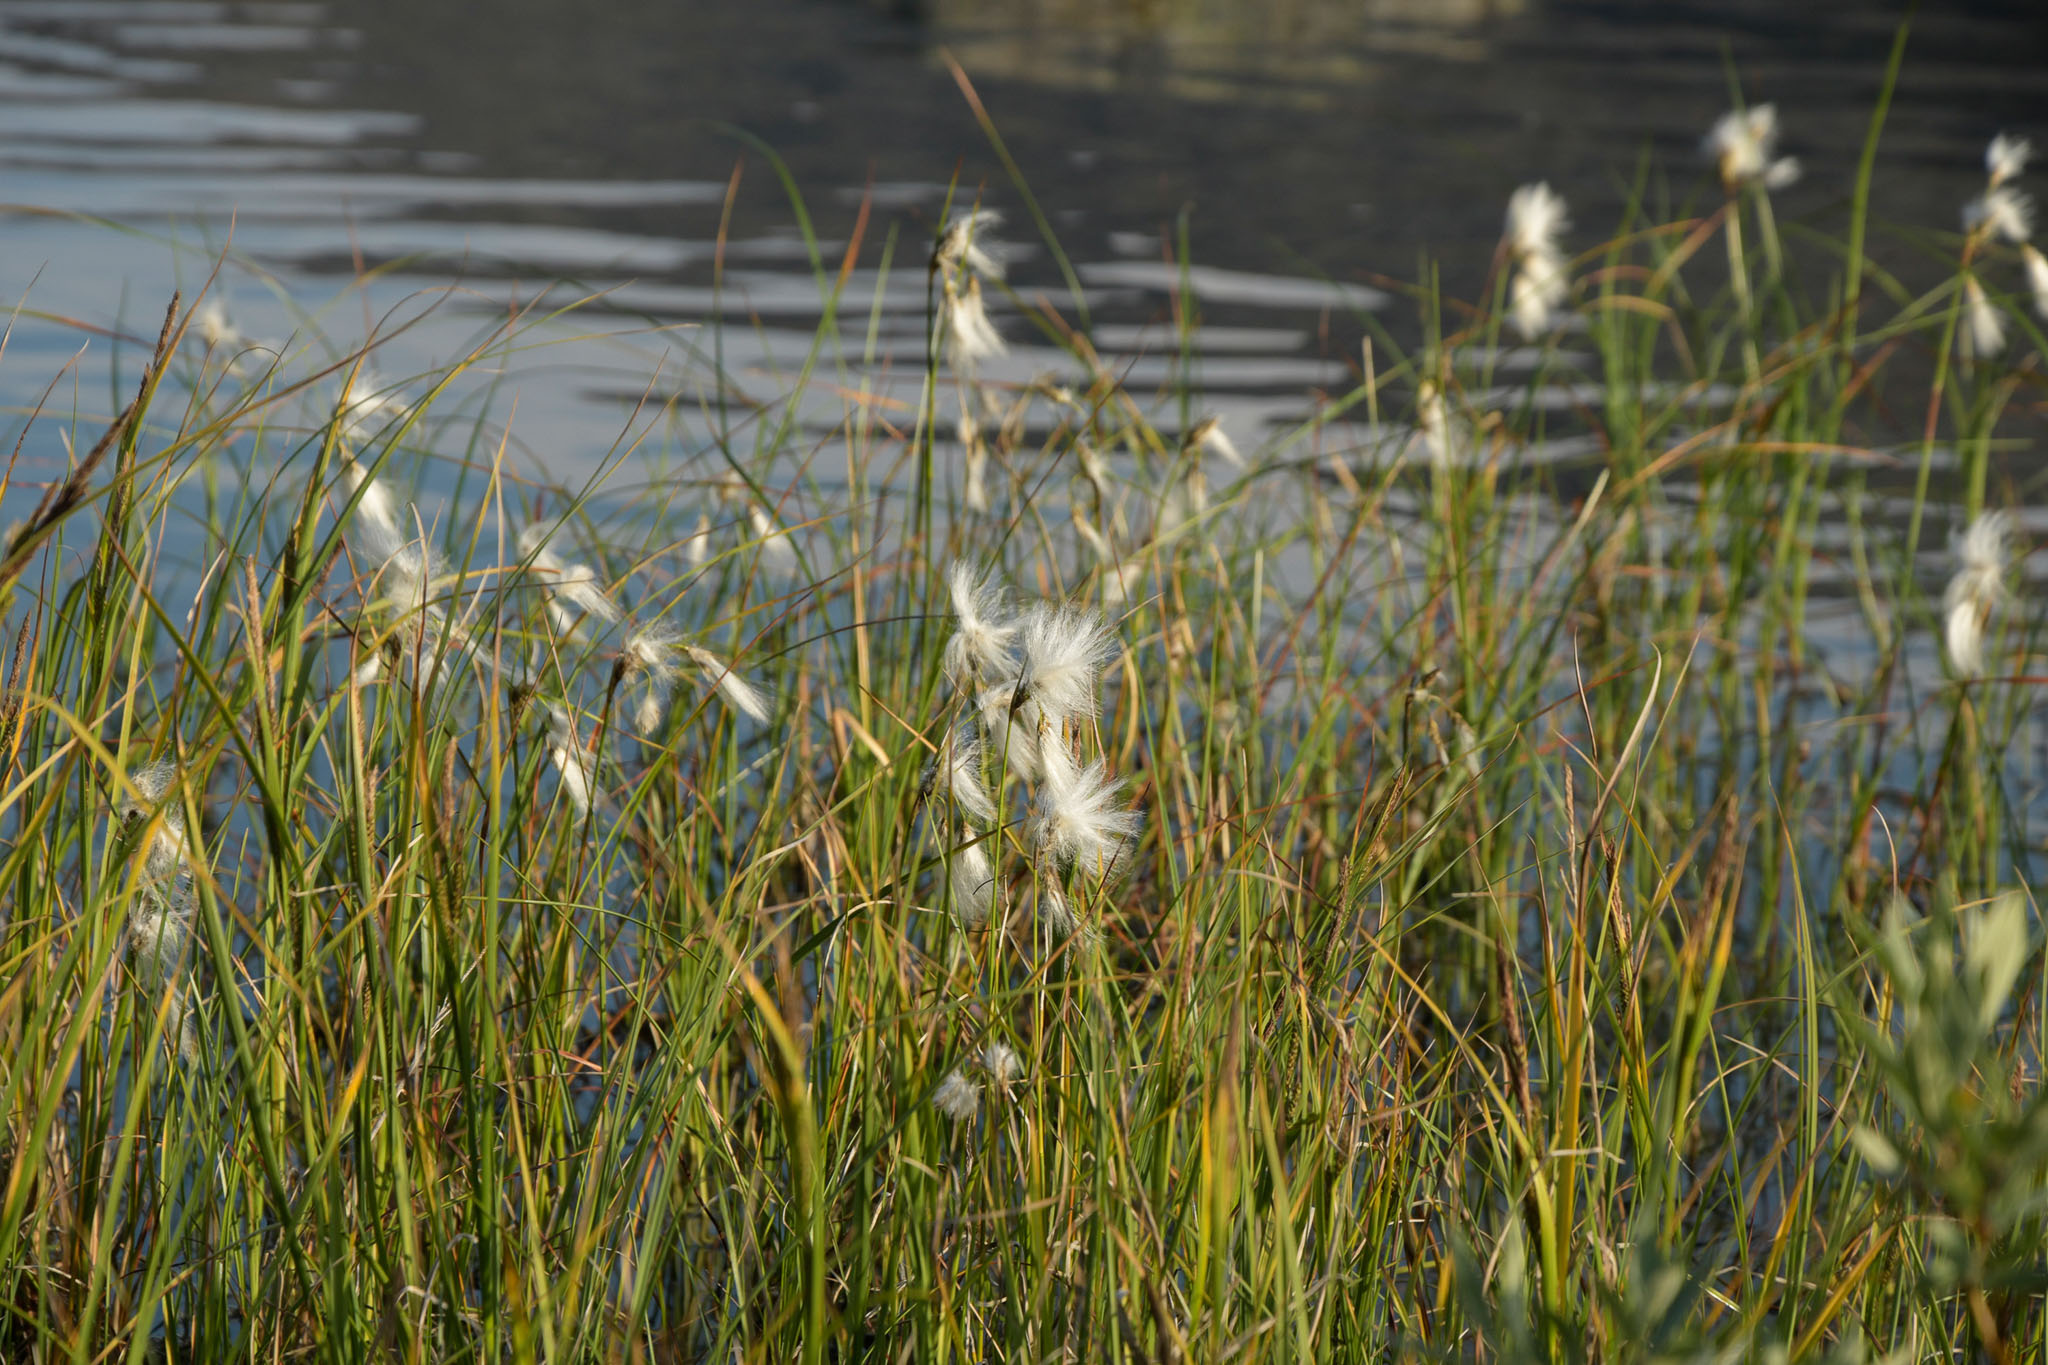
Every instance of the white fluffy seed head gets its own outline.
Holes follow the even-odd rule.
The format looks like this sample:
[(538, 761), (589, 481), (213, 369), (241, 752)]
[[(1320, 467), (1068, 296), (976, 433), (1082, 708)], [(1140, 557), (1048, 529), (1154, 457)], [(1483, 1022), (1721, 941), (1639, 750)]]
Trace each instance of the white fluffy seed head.
[(1057, 734), (1044, 736), (1040, 757), (1043, 776), (1038, 790), (1028, 834), (1039, 858), (1097, 881), (1107, 881), (1121, 872), (1142, 828), (1142, 818), (1120, 802), (1121, 781), (1110, 778), (1101, 759), (1084, 768), (1077, 764)]
[(991, 1042), (984, 1047), (981, 1056), (982, 1068), (993, 1084), (1006, 1088), (1023, 1075), (1023, 1063), (1017, 1052), (1002, 1042)]
[(711, 545), (710, 524), (708, 515), (700, 513), (695, 530), (684, 542), (683, 549), (686, 562), (693, 568), (701, 567), (709, 558)]
[(745, 679), (730, 665), (708, 650), (693, 645), (686, 647), (689, 657), (714, 683), (728, 704), (758, 722), (766, 724), (771, 714), (767, 697)]
[(546, 545), (553, 528), (530, 524), (519, 535), (519, 548), (528, 561), (530, 571), (546, 592), (549, 612), (558, 632), (566, 637), (573, 636), (580, 626), (580, 618), (585, 616), (613, 626), (623, 618), (620, 608), (600, 584), (597, 574), (585, 564), (563, 561)]
[(1423, 380), (1417, 387), (1417, 431), (1433, 467), (1442, 471), (1455, 467), (1457, 457), (1447, 404), (1441, 387), (1432, 380)]
[(1766, 103), (1724, 114), (1715, 124), (1703, 144), (1707, 155), (1713, 158), (1725, 189), (1731, 193), (1754, 183), (1773, 190), (1787, 187), (1798, 179), (1801, 169), (1795, 159), (1774, 157), (1779, 129), (1775, 105)]
[(386, 484), (352, 459), (343, 459), (340, 472), (352, 498), (356, 496), (353, 521), (349, 529), (360, 537), (362, 549), (379, 564), (389, 561), (405, 543), (407, 537), (402, 528), (400, 506)]
[(948, 858), (948, 874), (954, 915), (965, 928), (978, 929), (988, 924), (993, 913), (995, 897), (995, 880), (991, 860), (979, 841), (957, 848)]
[(1081, 932), (1082, 927), (1069, 899), (1060, 884), (1056, 871), (1049, 868), (1041, 868), (1037, 881), (1036, 901), (1038, 917), (1054, 938), (1063, 939), (1072, 937)]
[(1547, 183), (1539, 182), (1519, 187), (1511, 194), (1506, 215), (1506, 236), (1510, 257), (1518, 262), (1534, 256), (1554, 256), (1559, 252), (1562, 233), (1569, 228), (1566, 203)]
[(2029, 289), (2035, 309), (2044, 319), (2048, 319), (2048, 260), (2039, 249), (2029, 244), (2022, 247), (2022, 257)]
[(965, 561), (953, 561), (947, 572), (948, 595), (957, 626), (947, 645), (943, 662), (947, 676), (959, 687), (972, 688), (985, 681), (1013, 674), (1016, 668), (1014, 644), (1019, 628), (1009, 616), (1006, 595), (993, 578)]
[(2020, 244), (2029, 240), (2034, 226), (2034, 207), (2031, 197), (2011, 186), (1999, 186), (1967, 204), (1963, 212), (1963, 222), (1966, 232), (1981, 234), (1988, 239)]
[(949, 795), (967, 816), (985, 826), (995, 820), (996, 810), (984, 778), (981, 745), (972, 728), (957, 725), (949, 731), (934, 759), (933, 782), (935, 788)]
[(979, 209), (954, 216), (940, 235), (934, 254), (934, 266), (946, 275), (956, 274), (963, 266), (978, 276), (996, 279), (1003, 278), (1002, 265), (980, 247), (985, 234), (1000, 226), (1003, 215), (992, 209)]
[(1007, 353), (1007, 346), (988, 316), (979, 278), (970, 277), (964, 287), (955, 287), (950, 281), (945, 288), (943, 316), (948, 363), (957, 375), (970, 376), (977, 373), (982, 362)]
[(2011, 515), (2002, 511), (1990, 511), (1973, 520), (1955, 546), (1956, 569), (1947, 586), (1944, 599), (1945, 641), (1951, 665), (1957, 676), (1972, 678), (1983, 675), (1983, 647), (1986, 627), (1994, 610), (2005, 600), (2006, 592), (2004, 577), (2009, 559), (2009, 539), (2012, 527)]
[(988, 748), (1001, 756), (1007, 769), (1021, 780), (1034, 782), (1038, 775), (1039, 735), (1050, 726), (1044, 712), (1037, 702), (1027, 698), (1016, 706), (1017, 684), (1013, 678), (983, 690), (975, 700)]
[(964, 1122), (972, 1119), (978, 1110), (980, 1099), (980, 1088), (957, 1068), (944, 1078), (934, 1093), (933, 1102), (948, 1118), (956, 1122)]
[(144, 866), (146, 876), (153, 882), (166, 883), (182, 872), (187, 845), (185, 812), (177, 765), (167, 758), (149, 763), (130, 771), (126, 783), (118, 785), (114, 806), (124, 825), (135, 831), (148, 827), (148, 843)]
[(785, 572), (795, 567), (797, 560), (795, 548), (790, 540), (790, 533), (779, 525), (767, 508), (756, 502), (751, 502), (746, 509), (749, 522), (757, 541), (759, 555), (764, 565), (774, 571)]
[(1507, 251), (1515, 269), (1510, 284), (1510, 316), (1521, 336), (1529, 340), (1548, 331), (1554, 314), (1569, 293), (1568, 264), (1560, 245), (1561, 234), (1568, 226), (1564, 200), (1543, 183), (1519, 187), (1510, 197), (1506, 231)]
[(2010, 136), (2002, 132), (1991, 140), (1986, 150), (1985, 161), (1990, 188), (1995, 189), (2021, 174), (2031, 156), (2032, 148), (2029, 140)]
[(2004, 317), (1974, 276), (1968, 276), (1964, 283), (1965, 298), (1964, 305), (1966, 334), (1973, 355), (1979, 358), (1992, 358), (2002, 351), (2006, 340)]
[(1220, 417), (1212, 415), (1197, 423), (1188, 433), (1186, 444), (1189, 448), (1219, 457), (1235, 468), (1245, 468), (1245, 459), (1234, 442), (1222, 426)]
[(566, 708), (551, 703), (549, 707), (551, 722), (549, 737), (549, 757), (557, 771), (562, 790), (579, 814), (587, 814), (593, 802), (597, 777), (595, 756), (579, 735), (574, 719)]
[(1117, 643), (1096, 612), (1067, 605), (1038, 604), (1024, 617), (1020, 687), (1041, 709), (1052, 729), (1068, 718), (1090, 718), (1099, 713), (1098, 685), (1101, 672), (1117, 655)]

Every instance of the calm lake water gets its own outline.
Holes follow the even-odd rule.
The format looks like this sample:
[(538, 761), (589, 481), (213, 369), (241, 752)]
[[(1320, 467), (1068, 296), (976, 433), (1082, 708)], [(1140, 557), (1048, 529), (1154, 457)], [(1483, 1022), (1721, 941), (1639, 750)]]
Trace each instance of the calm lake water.
[[(549, 327), (452, 394), (450, 408), (510, 424), (509, 451), (538, 473), (576, 482), (615, 449), (643, 392), (675, 385), (707, 349), (714, 244), (734, 174), (724, 312), (759, 322), (730, 332), (724, 363), (766, 391), (801, 358), (821, 310), (792, 208), (767, 159), (731, 132), (744, 128), (781, 154), (836, 265), (864, 193), (874, 202), (851, 292), (864, 333), (884, 241), (897, 232), (896, 270), (879, 296), (877, 347), (914, 363), (925, 319), (921, 257), (951, 181), (1010, 214), (1003, 236), (1019, 287), (1059, 294), (1061, 279), (947, 65), (962, 63), (1086, 285), (1103, 349), (1157, 357), (1170, 335), (1165, 247), (1185, 210), (1205, 316), (1202, 379), (1247, 446), (1346, 376), (1361, 307), (1380, 307), (1397, 334), (1414, 319), (1369, 287), (1376, 278), (1414, 279), (1424, 249), (1443, 262), (1447, 289), (1474, 288), (1493, 250), (1505, 197), (1518, 182), (1546, 177), (1569, 196), (1582, 245), (1615, 221), (1630, 170), (1648, 153), (1667, 167), (1674, 202), (1706, 190), (1696, 144), (1739, 80), (1746, 100), (1775, 100), (1808, 178), (1780, 201), (1784, 217), (1836, 220), (1902, 5), (1635, 0), (612, 0), (608, 3), (196, 3), (192, 0), (0, 0), (0, 202), (0, 300), (23, 309), (0, 369), (10, 446), (27, 409), (56, 384), (23, 452), (26, 478), (60, 464), (67, 424), (89, 440), (114, 407), (116, 352), (154, 331), (170, 287), (196, 288), (233, 243), (215, 293), (254, 338), (329, 337), (339, 353), (381, 333), (380, 371), (406, 377), (451, 361), (548, 284), (560, 300), (607, 290), (610, 308)], [(1878, 169), (1879, 216), (1946, 231), (1981, 180), (1981, 145), (2000, 128), (2048, 139), (2048, 8), (2019, 0), (1923, 7)], [(1060, 366), (1057, 351), (1020, 345), (1001, 379)], [(688, 444), (686, 430), (650, 432), (646, 449)]]

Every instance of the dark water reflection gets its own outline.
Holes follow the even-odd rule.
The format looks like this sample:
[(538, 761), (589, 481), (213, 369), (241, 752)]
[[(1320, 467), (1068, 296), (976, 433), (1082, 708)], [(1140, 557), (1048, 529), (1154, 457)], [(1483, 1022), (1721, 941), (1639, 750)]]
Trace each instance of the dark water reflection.
[[(1447, 287), (1470, 289), (1486, 266), (1512, 186), (1547, 177), (1570, 197), (1582, 243), (1615, 220), (1630, 167), (1654, 153), (1677, 200), (1705, 188), (1695, 147), (1739, 75), (1745, 98), (1775, 100), (1809, 177), (1782, 200), (1788, 218), (1838, 211), (1902, 5), (1634, 0), (669, 0), (196, 4), (190, 0), (0, 0), (0, 199), (120, 219), (143, 237), (19, 214), (0, 220), (0, 298), (148, 333), (170, 277), (194, 284), (229, 231), (258, 271), (234, 271), (221, 288), (240, 323), (263, 337), (318, 329), (350, 342), (408, 293), (461, 275), (483, 298), (397, 342), (385, 368), (401, 375), (448, 359), (514, 279), (569, 277), (610, 289), (662, 325), (703, 319), (724, 189), (743, 146), (718, 125), (746, 128), (785, 158), (825, 237), (844, 242), (864, 187), (875, 189), (874, 245), (891, 225), (921, 239), (953, 177), (1011, 211), (1020, 206), (946, 63), (963, 63), (1109, 323), (1131, 330), (1163, 314), (1164, 291), (1129, 276), (1186, 208), (1196, 258), (1215, 268), (1299, 278), (1207, 299), (1217, 361), (1258, 359), (1236, 386), (1252, 424), (1290, 407), (1345, 352), (1321, 334), (1348, 297), (1304, 282), (1413, 276), (1424, 248), (1444, 261)], [(1878, 169), (1877, 212), (1902, 223), (1948, 231), (1978, 183), (1982, 142), (2002, 127), (2048, 139), (2048, 20), (2035, 0), (1924, 7)], [(571, 468), (617, 436), (620, 405), (677, 346), (643, 334), (594, 353), (519, 368), (519, 443), (537, 459)], [(790, 208), (760, 154), (748, 153), (726, 262), (748, 301), (793, 329), (763, 342), (763, 364), (799, 347), (814, 310)], [(0, 397), (20, 408), (81, 341), (71, 329), (23, 325), (0, 372)], [(104, 409), (103, 342), (81, 362), (77, 411)], [(889, 336), (921, 327), (921, 292), (893, 279)], [(339, 305), (360, 264), (401, 259), (405, 270)], [(1016, 255), (1020, 279), (1051, 288), (1059, 277), (1028, 245)], [(1215, 364), (1210, 381), (1231, 390), (1230, 365)]]

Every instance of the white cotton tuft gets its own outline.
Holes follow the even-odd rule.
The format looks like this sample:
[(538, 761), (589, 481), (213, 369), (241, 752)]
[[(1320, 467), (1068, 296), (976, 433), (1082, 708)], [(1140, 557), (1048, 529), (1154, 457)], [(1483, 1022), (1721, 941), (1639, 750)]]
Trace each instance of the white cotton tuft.
[(1104, 882), (1119, 874), (1142, 828), (1142, 818), (1119, 801), (1121, 781), (1110, 778), (1101, 759), (1082, 769), (1056, 734), (1044, 736), (1039, 759), (1043, 773), (1028, 834), (1039, 857)]
[(983, 234), (1000, 226), (1003, 216), (995, 210), (980, 209), (954, 216), (942, 232), (934, 252), (934, 266), (949, 275), (958, 271), (963, 265), (977, 276), (995, 279), (1003, 278), (1003, 269), (1000, 263), (982, 249), (979, 242)]
[(699, 568), (708, 560), (711, 546), (710, 523), (707, 515), (700, 513), (695, 530), (684, 542), (683, 549), (686, 562), (693, 568)]
[(1965, 327), (1972, 354), (1979, 358), (1994, 357), (2003, 350), (2006, 339), (2003, 315), (1974, 276), (1965, 278)]
[(953, 561), (947, 572), (948, 593), (957, 626), (945, 649), (943, 664), (947, 676), (959, 687), (973, 688), (982, 682), (1014, 673), (1016, 662), (1013, 643), (1019, 627), (1009, 618), (1005, 594), (998, 584), (966, 561)]
[(1986, 150), (1985, 162), (1990, 188), (1995, 189), (2021, 174), (2032, 153), (2031, 142), (2024, 138), (2017, 138), (2001, 132), (1991, 140)]
[(1037, 881), (1037, 910), (1039, 919), (1055, 937), (1063, 939), (1075, 936), (1081, 932), (1082, 927), (1069, 899), (1060, 885), (1056, 870), (1041, 867)]
[(965, 844), (953, 852), (948, 859), (948, 872), (954, 915), (965, 928), (978, 929), (988, 924), (993, 911), (995, 887), (994, 874), (989, 857), (980, 842)]
[(562, 561), (546, 544), (554, 529), (532, 524), (519, 533), (520, 553), (527, 558), (530, 572), (545, 590), (550, 618), (561, 635), (568, 639), (578, 632), (581, 617), (587, 616), (612, 626), (622, 620), (622, 612), (613, 599), (604, 591), (595, 572), (584, 564)]
[(579, 814), (587, 814), (592, 806), (596, 783), (596, 758), (579, 735), (573, 717), (564, 707), (550, 704), (551, 725), (548, 742), (550, 760), (558, 772), (561, 788)]
[(352, 497), (356, 496), (353, 522), (350, 529), (360, 532), (366, 552), (381, 565), (392, 559), (408, 538), (402, 529), (399, 506), (385, 482), (370, 473), (354, 460), (345, 458), (341, 465), (341, 473)]
[(991, 1042), (984, 1047), (981, 1056), (982, 1068), (993, 1083), (1006, 1088), (1023, 1075), (1023, 1063), (1017, 1052), (1002, 1042)]
[(995, 819), (996, 809), (984, 779), (981, 745), (970, 728), (957, 726), (949, 731), (934, 760), (933, 782), (935, 787), (949, 795), (966, 815), (985, 826)]
[(977, 373), (982, 362), (1007, 353), (1007, 345), (988, 317), (979, 278), (970, 277), (964, 288), (956, 288), (949, 282), (945, 288), (943, 316), (948, 363), (957, 375), (970, 376)]
[(1423, 380), (1417, 387), (1417, 431), (1434, 469), (1448, 471), (1455, 467), (1458, 455), (1447, 404), (1442, 390), (1433, 380)]
[(933, 1095), (933, 1102), (947, 1117), (956, 1122), (964, 1122), (974, 1117), (979, 1107), (980, 1097), (979, 1087), (959, 1070), (954, 1070), (945, 1077)]
[(976, 701), (988, 747), (1001, 757), (1006, 767), (1022, 781), (1036, 781), (1039, 771), (1039, 735), (1049, 724), (1039, 703), (1028, 698), (1016, 706), (1017, 682), (1010, 680), (986, 689), (977, 696)]
[(1205, 418), (1190, 430), (1186, 443), (1189, 447), (1219, 457), (1235, 468), (1245, 468), (1245, 458), (1222, 426), (1220, 417), (1214, 415)]
[(1555, 314), (1569, 293), (1568, 265), (1559, 240), (1568, 225), (1565, 201), (1544, 182), (1520, 187), (1510, 196), (1506, 234), (1508, 253), (1515, 269), (1510, 285), (1510, 317), (1525, 340), (1548, 332)]
[(1774, 157), (1779, 129), (1775, 105), (1766, 103), (1722, 115), (1704, 141), (1704, 150), (1714, 161), (1725, 189), (1730, 193), (1755, 183), (1767, 189), (1782, 189), (1797, 180), (1801, 171), (1796, 159)]
[(1038, 604), (1024, 617), (1020, 689), (1041, 708), (1045, 719), (1054, 726), (1071, 717), (1093, 718), (1101, 709), (1097, 692), (1101, 671), (1118, 655), (1117, 643), (1097, 613), (1066, 605)]
[(1945, 637), (1950, 664), (1958, 677), (1979, 678), (1984, 672), (1983, 649), (1986, 628), (1993, 612), (2006, 598), (2004, 577), (2009, 557), (2008, 541), (2013, 523), (2010, 513), (1993, 511), (1982, 514), (1972, 521), (1953, 550), (1958, 565), (1947, 586), (1944, 597)]
[(746, 680), (726, 662), (708, 650), (693, 645), (686, 648), (690, 659), (713, 681), (728, 704), (758, 722), (766, 724), (771, 713), (767, 697)]
[(2029, 244), (2022, 248), (2022, 256), (2029, 289), (2035, 309), (2044, 319), (2048, 319), (2048, 258), (2038, 249)]
[(2034, 207), (2032, 199), (2022, 191), (2005, 185), (1991, 190), (1966, 205), (1962, 215), (1966, 232), (1981, 232), (1990, 239), (2016, 244), (2026, 243), (2031, 236), (2034, 223)]
[(185, 811), (179, 786), (180, 771), (174, 761), (164, 758), (139, 767), (128, 774), (127, 782), (116, 792), (115, 809), (123, 821), (131, 826), (146, 820), (152, 822), (144, 874), (153, 881), (166, 882), (182, 871), (187, 844)]
[(628, 635), (622, 654), (626, 677), (640, 681), (642, 693), (635, 710), (635, 725), (642, 735), (649, 735), (658, 730), (665, 716), (670, 696), (678, 680), (680, 668), (677, 652), (678, 636), (666, 626), (657, 623), (639, 627)]
[(762, 560), (771, 570), (786, 571), (796, 566), (796, 555), (794, 547), (790, 542), (790, 533), (779, 525), (769, 511), (756, 501), (746, 507), (749, 521), (758, 542), (758, 549)]

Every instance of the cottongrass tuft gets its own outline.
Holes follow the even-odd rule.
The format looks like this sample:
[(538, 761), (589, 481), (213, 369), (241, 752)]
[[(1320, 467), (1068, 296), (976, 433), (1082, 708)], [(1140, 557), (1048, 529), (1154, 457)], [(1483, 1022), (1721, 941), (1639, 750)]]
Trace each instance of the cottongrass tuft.
[(1008, 770), (1024, 781), (1035, 781), (1039, 773), (1039, 736), (1050, 724), (1049, 718), (1037, 702), (1027, 698), (1018, 704), (1016, 682), (1009, 681), (982, 691), (975, 700), (989, 748), (999, 754)]
[(1981, 234), (1989, 240), (2001, 240), (2014, 244), (2027, 243), (2033, 230), (2034, 210), (2031, 198), (2023, 192), (2008, 185), (1991, 189), (1966, 205), (1963, 212), (1963, 221), (1966, 232)]
[(1985, 634), (1992, 613), (2006, 597), (2004, 578), (2009, 552), (2008, 541), (2013, 522), (2009, 512), (1991, 511), (1979, 515), (1969, 525), (1955, 547), (1956, 569), (1947, 586), (1944, 598), (1946, 648), (1951, 666), (1960, 678), (1977, 678), (1983, 675)]
[(1417, 429), (1419, 437), (1434, 469), (1447, 472), (1455, 467), (1458, 455), (1446, 399), (1440, 386), (1432, 380), (1423, 380), (1417, 387)]
[(1986, 149), (1985, 162), (1990, 188), (1995, 189), (2021, 174), (2031, 156), (2032, 148), (2030, 141), (2001, 132), (1992, 139)]
[(393, 558), (407, 540), (400, 518), (399, 504), (385, 483), (353, 459), (344, 459), (341, 464), (341, 474), (355, 500), (355, 518), (350, 529), (360, 533), (365, 542), (363, 547), (380, 566)]
[(1532, 339), (1549, 330), (1553, 317), (1569, 293), (1567, 262), (1560, 245), (1561, 234), (1569, 227), (1564, 199), (1543, 182), (1518, 187), (1509, 198), (1506, 227), (1508, 254), (1516, 269), (1510, 287), (1510, 316), (1523, 338)]
[(971, 689), (984, 681), (1010, 675), (1017, 669), (1014, 643), (1019, 627), (1009, 618), (1006, 595), (992, 577), (966, 561), (955, 560), (947, 571), (948, 593), (957, 626), (945, 649), (943, 664), (946, 674), (958, 686)]
[(983, 233), (1000, 226), (1003, 220), (1001, 213), (991, 209), (979, 209), (954, 216), (940, 235), (934, 252), (933, 267), (943, 272), (954, 273), (964, 267), (978, 276), (1000, 280), (1004, 274), (1002, 265), (982, 249), (978, 240)]
[(743, 677), (729, 664), (711, 651), (695, 645), (689, 645), (685, 648), (689, 657), (715, 684), (728, 703), (757, 722), (765, 724), (770, 718), (771, 710), (767, 697)]
[(1217, 456), (1235, 468), (1242, 469), (1246, 466), (1245, 458), (1223, 427), (1219, 416), (1211, 415), (1201, 420), (1189, 431), (1185, 444), (1188, 448)]
[(1043, 771), (1028, 835), (1041, 858), (1059, 867), (1073, 868), (1102, 882), (1119, 874), (1142, 828), (1142, 817), (1119, 800), (1122, 782), (1109, 776), (1104, 762), (1098, 759), (1084, 768), (1077, 763), (1056, 735), (1044, 736), (1040, 761)]
[(1096, 612), (1078, 607), (1042, 603), (1034, 606), (1024, 617), (1022, 661), (1016, 690), (1037, 704), (1053, 727), (1070, 718), (1091, 718), (1099, 713), (1098, 683), (1101, 672), (1118, 654), (1117, 642)]
[(970, 376), (977, 373), (982, 362), (1007, 353), (1007, 345), (988, 317), (979, 277), (970, 277), (963, 289), (947, 283), (944, 300), (944, 323), (948, 363), (957, 375)]
[(635, 725), (643, 735), (650, 735), (660, 727), (680, 672), (677, 656), (678, 636), (670, 627), (656, 623), (639, 627), (628, 635), (621, 656), (627, 676), (641, 681), (642, 694), (636, 705)]
[(955, 726), (949, 731), (933, 761), (933, 786), (951, 796), (967, 816), (985, 825), (995, 820), (996, 808), (984, 780), (981, 744), (969, 727)]
[(933, 1102), (948, 1118), (956, 1122), (966, 1122), (976, 1115), (980, 1102), (980, 1088), (959, 1069), (948, 1073), (934, 1092)]
[(1023, 1075), (1023, 1064), (1018, 1052), (1002, 1042), (991, 1042), (984, 1047), (981, 1056), (982, 1068), (994, 1085), (1006, 1088)]
[(2003, 350), (2006, 340), (2005, 325), (2002, 313), (1991, 300), (1975, 276), (1971, 275), (1964, 279), (1966, 335), (1973, 355), (1979, 358), (1993, 358)]
[(549, 737), (549, 757), (558, 774), (562, 790), (580, 816), (589, 813), (594, 800), (597, 776), (595, 755), (579, 735), (573, 716), (564, 706), (551, 703), (549, 707), (551, 722)]
[(127, 927), (130, 954), (138, 983), (152, 999), (170, 990), (166, 1029), (185, 1061), (196, 1057), (197, 1038), (185, 989), (176, 974), (189, 938), (196, 905), (186, 867), (188, 847), (178, 765), (169, 760), (159, 760), (134, 769), (119, 790), (114, 806), (125, 828), (146, 838), (137, 898), (130, 912)]
[(1765, 103), (1724, 114), (1714, 125), (1704, 142), (1705, 153), (1714, 159), (1724, 189), (1731, 194), (1755, 184), (1772, 191), (1788, 187), (1799, 179), (1802, 170), (1797, 159), (1775, 157), (1779, 129), (1776, 109), (1772, 103)]
[(581, 627), (581, 617), (589, 617), (608, 625), (617, 625), (623, 614), (614, 600), (604, 591), (595, 572), (584, 564), (564, 561), (549, 549), (547, 543), (555, 528), (535, 524), (524, 528), (518, 539), (520, 553), (527, 558), (531, 572), (539, 579), (547, 595), (546, 602), (550, 618), (563, 638), (574, 638)]
[(948, 874), (956, 919), (966, 928), (978, 929), (987, 925), (994, 914), (995, 880), (991, 859), (978, 839), (953, 851), (948, 860)]
[(2044, 319), (2048, 319), (2048, 260), (2038, 248), (2029, 244), (2022, 247), (2022, 257), (2029, 289), (2035, 309)]

